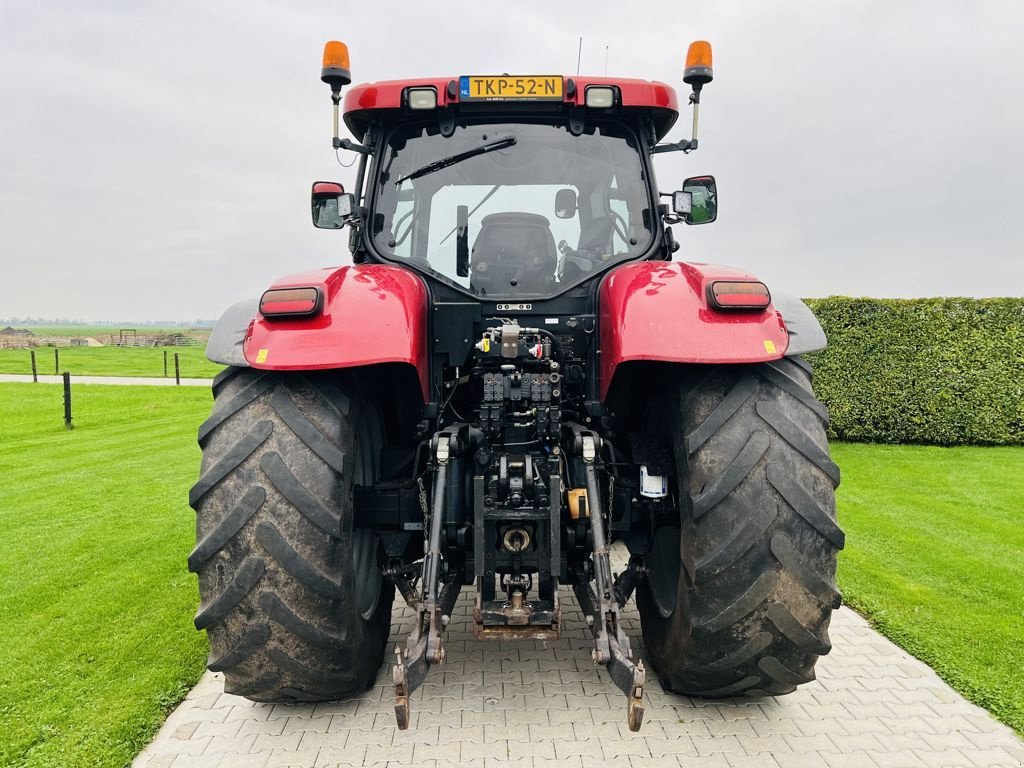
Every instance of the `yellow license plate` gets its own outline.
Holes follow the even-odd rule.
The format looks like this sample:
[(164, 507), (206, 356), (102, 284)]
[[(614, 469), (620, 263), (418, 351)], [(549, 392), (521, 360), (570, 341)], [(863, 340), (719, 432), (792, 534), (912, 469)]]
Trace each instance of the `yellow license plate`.
[(461, 76), (460, 81), (460, 101), (563, 100), (563, 78), (559, 76)]

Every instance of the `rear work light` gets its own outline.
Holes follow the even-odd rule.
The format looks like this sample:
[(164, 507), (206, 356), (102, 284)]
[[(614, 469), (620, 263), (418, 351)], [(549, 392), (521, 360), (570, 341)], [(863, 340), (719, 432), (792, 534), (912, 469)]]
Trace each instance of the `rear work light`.
[(766, 308), (770, 304), (771, 298), (767, 287), (764, 283), (752, 281), (716, 281), (711, 283), (709, 290), (709, 298), (712, 305), (718, 309), (729, 310), (758, 310)]
[(609, 108), (613, 106), (615, 102), (615, 89), (611, 87), (599, 86), (588, 86), (585, 91), (585, 103), (587, 107), (594, 108)]
[(304, 287), (300, 288), (272, 289), (265, 292), (261, 298), (259, 308), (261, 314), (268, 318), (307, 317), (317, 314), (321, 308), (320, 291), (314, 287)]
[(437, 106), (437, 92), (433, 87), (426, 88), (409, 88), (407, 92), (407, 104), (410, 109), (417, 110), (434, 110)]

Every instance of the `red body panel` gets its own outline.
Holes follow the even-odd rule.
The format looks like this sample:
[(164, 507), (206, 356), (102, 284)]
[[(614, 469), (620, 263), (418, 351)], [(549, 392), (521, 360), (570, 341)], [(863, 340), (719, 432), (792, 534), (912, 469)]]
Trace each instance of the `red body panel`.
[[(359, 119), (359, 113), (369, 110), (400, 109), (403, 105), (403, 93), (406, 88), (432, 86), (436, 89), (439, 108), (458, 103), (458, 95), (449, 98), (447, 87), (449, 82), (459, 80), (458, 76), (449, 78), (426, 78), (386, 81), (353, 86), (346, 91), (343, 104), (346, 123), (356, 136), (362, 137), (362, 123)], [(577, 76), (570, 78), (577, 84), (573, 97), (564, 96), (564, 104), (583, 106), (585, 102), (585, 88), (590, 85), (613, 85), (618, 87), (621, 97), (620, 106), (664, 110), (672, 114), (667, 119), (660, 122), (666, 132), (675, 121), (679, 108), (677, 95), (672, 87), (662, 82), (631, 79)], [(490, 104), (492, 110), (497, 113), (507, 111), (509, 102), (498, 101)]]
[(709, 305), (707, 289), (711, 281), (724, 279), (757, 280), (748, 274), (717, 265), (662, 262), (639, 262), (617, 267), (606, 277), (600, 288), (600, 392), (602, 400), (606, 397), (617, 367), (624, 362), (644, 360), (702, 364), (763, 362), (782, 358), (788, 346), (788, 336), (781, 316), (770, 304), (765, 310), (745, 311), (716, 310)]
[(427, 313), (428, 295), (422, 280), (409, 270), (386, 265), (358, 265), (316, 270), (286, 277), (275, 282), (272, 288), (316, 286), (324, 296), (323, 312), (310, 318), (268, 320), (258, 314), (250, 326), (244, 344), (244, 357), (253, 368), (267, 370), (305, 370), (343, 368), (395, 362), (411, 364), (416, 368), (424, 399), (428, 401)]

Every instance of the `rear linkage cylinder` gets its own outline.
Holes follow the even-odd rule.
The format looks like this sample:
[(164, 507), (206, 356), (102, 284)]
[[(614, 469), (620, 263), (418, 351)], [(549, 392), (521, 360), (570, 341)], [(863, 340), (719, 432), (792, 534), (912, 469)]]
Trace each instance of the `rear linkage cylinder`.
[(645, 670), (643, 664), (633, 662), (629, 640), (620, 621), (620, 602), (612, 575), (609, 550), (604, 525), (604, 514), (597, 477), (597, 467), (602, 443), (600, 436), (576, 424), (567, 424), (566, 428), (571, 432), (574, 452), (582, 459), (586, 479), (587, 497), (592, 528), (595, 590), (589, 581), (579, 575), (574, 585), (574, 592), (595, 638), (592, 656), (595, 663), (606, 667), (612, 680), (627, 696), (627, 722), (631, 732), (640, 730), (644, 714), (643, 691), (645, 683)]
[(446, 655), (442, 639), (442, 634), (461, 589), (462, 579), (457, 575), (441, 585), (441, 538), (447, 476), (450, 461), (455, 451), (461, 450), (458, 433), (466, 425), (454, 425), (436, 434), (431, 444), (435, 465), (435, 480), (426, 553), (421, 568), (422, 600), (418, 602), (414, 629), (407, 639), (404, 653), (398, 644), (395, 648), (396, 663), (393, 669), (396, 720), (399, 729), (406, 730), (409, 724), (409, 695), (423, 683), (430, 666), (443, 663)]

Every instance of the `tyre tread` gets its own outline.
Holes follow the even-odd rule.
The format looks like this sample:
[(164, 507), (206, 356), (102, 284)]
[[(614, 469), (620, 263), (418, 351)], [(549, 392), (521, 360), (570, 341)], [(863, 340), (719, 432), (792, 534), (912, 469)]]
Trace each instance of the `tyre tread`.
[(208, 469), (202, 473), (197, 483), (190, 489), (189, 502), (191, 506), (196, 507), (204, 497), (219, 483), (238, 468), (241, 463), (246, 459), (269, 438), (273, 430), (273, 423), (268, 420), (263, 420), (254, 425)]
[(194, 619), (196, 629), (205, 629), (223, 621), (227, 614), (232, 610), (246, 597), (263, 575), (265, 571), (265, 562), (257, 556), (249, 556), (242, 563), (235, 572), (227, 586), (210, 600), (202, 603)]
[(277, 388), (271, 399), (271, 405), (291, 431), (297, 435), (301, 441), (340, 476), (347, 476), (344, 453), (326, 437), (320, 430), (302, 411), (284, 388)]
[(656, 602), (649, 579), (637, 592), (648, 656), (666, 689), (703, 697), (785, 694), (813, 679), (816, 660), (831, 650), (827, 627), (832, 610), (842, 602), (834, 583), (835, 555), (846, 539), (835, 518), (834, 490), (841, 476), (829, 453), (824, 430), (829, 414), (811, 391), (811, 367), (798, 357), (755, 366), (718, 367), (699, 377), (681, 372), (680, 392), (670, 394), (667, 402), (680, 409), (670, 418), (675, 435), (685, 435), (676, 448), (677, 469), (684, 501), (678, 563), (661, 554), (661, 566), (678, 569), (678, 591), (674, 612), (665, 608), (664, 594)]
[(769, 438), (764, 432), (754, 432), (722, 473), (706, 488), (698, 495), (692, 498), (693, 519), (698, 520), (736, 489), (750, 473), (769, 448)]
[(332, 600), (340, 600), (342, 596), (342, 587), (300, 554), (287, 541), (272, 523), (264, 521), (258, 524), (256, 528), (255, 537), (269, 554), (293, 577), (308, 588)]
[(252, 486), (226, 515), (199, 542), (190, 554), (187, 561), (190, 572), (197, 573), (205, 562), (224, 547), (246, 524), (261, 508), (266, 498), (266, 491), (260, 486)]

